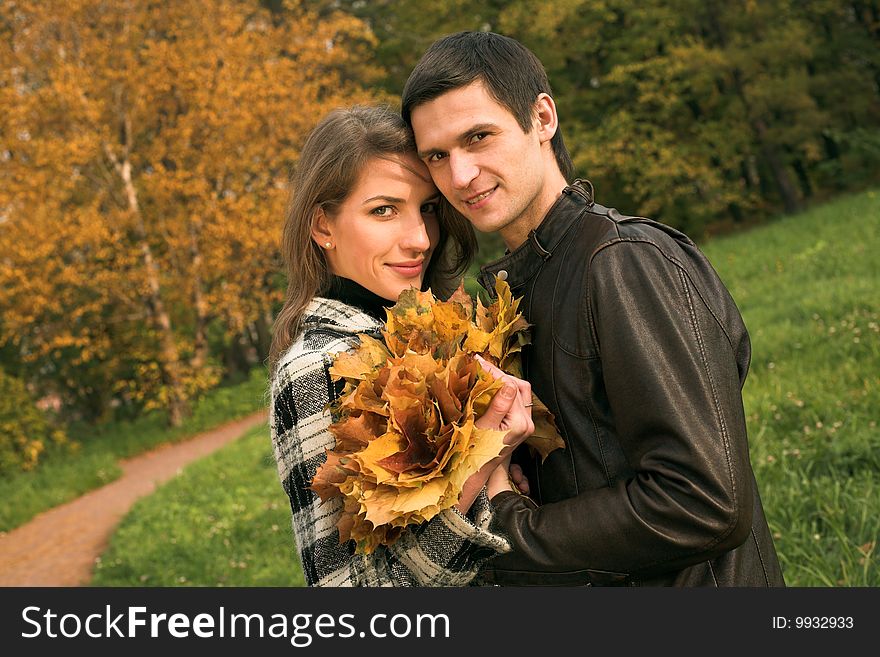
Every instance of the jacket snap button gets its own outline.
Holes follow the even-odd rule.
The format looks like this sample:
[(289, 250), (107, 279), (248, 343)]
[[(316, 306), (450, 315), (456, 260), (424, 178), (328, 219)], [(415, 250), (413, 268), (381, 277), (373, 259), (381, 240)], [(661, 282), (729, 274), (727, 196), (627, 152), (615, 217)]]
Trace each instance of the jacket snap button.
[(502, 281), (506, 281), (508, 277), (508, 272), (505, 270), (500, 270), (497, 274), (497, 278)]

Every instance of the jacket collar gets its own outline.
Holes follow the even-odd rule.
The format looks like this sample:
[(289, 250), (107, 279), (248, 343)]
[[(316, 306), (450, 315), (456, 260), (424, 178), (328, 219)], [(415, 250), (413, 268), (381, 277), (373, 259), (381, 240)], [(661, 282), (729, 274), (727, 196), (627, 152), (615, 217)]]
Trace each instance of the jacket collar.
[(500, 259), (481, 267), (478, 282), (494, 298), (496, 276), (507, 281), (513, 290), (525, 283), (538, 271), (545, 261), (551, 258), (562, 242), (571, 225), (580, 217), (581, 211), (593, 205), (593, 186), (589, 181), (577, 179), (570, 185), (565, 187), (561, 195), (551, 207), (538, 227), (530, 232), (526, 241), (512, 252), (508, 252)]
[(347, 304), (336, 299), (321, 297), (314, 297), (304, 310), (302, 321), (303, 329), (328, 329), (353, 335), (360, 333), (375, 333), (381, 325), (380, 321), (359, 307)]

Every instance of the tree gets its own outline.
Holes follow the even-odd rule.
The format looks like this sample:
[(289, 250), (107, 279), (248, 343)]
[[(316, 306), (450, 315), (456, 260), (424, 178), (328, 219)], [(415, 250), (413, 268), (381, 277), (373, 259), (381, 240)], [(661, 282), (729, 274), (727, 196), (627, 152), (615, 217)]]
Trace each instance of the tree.
[(339, 6), (367, 20), (381, 40), (375, 55), (388, 72), (385, 84), (390, 93), (399, 93), (413, 64), (435, 38), (459, 29), (492, 30), (519, 39), (539, 56), (549, 74), (565, 137), (579, 174), (594, 181), (599, 198), (612, 202), (625, 212), (647, 214), (699, 235), (726, 221), (750, 223), (782, 211), (794, 211), (809, 199), (876, 182), (880, 168), (880, 4), (876, 0), (738, 1), (668, 0), (557, 0), (537, 6), (528, 0), (474, 4), (448, 0), (427, 4), (406, 1), (372, 2), (313, 0), (313, 6)]
[(232, 336), (265, 317), (282, 293), (273, 282), (288, 175), (304, 133), (331, 107), (375, 98), (363, 88), (376, 73), (363, 50), (373, 37), (361, 21), (337, 12), (319, 17), (299, 2), (262, 3), (228, 0), (166, 2), (53, 1), (42, 3), (7, 2), (0, 28), (0, 218), (0, 303), (3, 307), (2, 340), (15, 342), (32, 377), (48, 379), (74, 403), (97, 397), (93, 416), (105, 410), (112, 396), (167, 409), (172, 425), (183, 420), (189, 399), (218, 380), (219, 366), (209, 349), (208, 327), (217, 322)]
[(51, 444), (59, 445), (64, 444), (71, 446), (63, 429), (55, 428), (35, 405), (22, 381), (10, 376), (0, 368), (0, 476), (21, 470), (31, 470), (37, 465), (47, 446)]

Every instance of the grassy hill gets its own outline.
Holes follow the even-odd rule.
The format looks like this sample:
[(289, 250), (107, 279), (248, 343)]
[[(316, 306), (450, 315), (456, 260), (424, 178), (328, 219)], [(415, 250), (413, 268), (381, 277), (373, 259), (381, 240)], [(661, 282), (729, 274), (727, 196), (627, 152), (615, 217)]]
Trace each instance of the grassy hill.
[[(754, 469), (788, 584), (792, 586), (880, 586), (877, 543), (880, 534), (880, 348), (880, 194), (867, 191), (739, 235), (715, 239), (704, 248), (740, 306), (752, 336), (753, 362), (744, 390)], [(140, 502), (121, 528), (97, 570), (96, 585), (289, 585), (302, 581), (293, 553), (287, 505), (271, 460), (269, 439), (264, 428), (190, 468), (153, 497)]]
[(788, 217), (747, 233), (710, 242), (704, 249), (729, 287), (742, 312), (752, 339), (753, 359), (744, 394), (755, 471), (788, 584), (806, 586), (880, 586), (878, 544), (880, 534), (880, 333), (880, 193), (869, 192), (838, 200), (805, 213)]

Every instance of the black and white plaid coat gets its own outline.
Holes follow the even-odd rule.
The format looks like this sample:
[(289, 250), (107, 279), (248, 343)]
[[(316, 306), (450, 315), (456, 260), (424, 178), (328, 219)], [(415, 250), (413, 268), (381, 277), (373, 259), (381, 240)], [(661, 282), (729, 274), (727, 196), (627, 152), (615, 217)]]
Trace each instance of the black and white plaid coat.
[(471, 584), (486, 560), (510, 549), (506, 539), (489, 531), (491, 511), (484, 489), (466, 516), (453, 509), (446, 509), (426, 523), (406, 532), (390, 547), (381, 546), (370, 555), (355, 554), (353, 540), (340, 545), (337, 525), (343, 505), (339, 497), (323, 503), (308, 487), (318, 468), (326, 459), (326, 449), (335, 447), (335, 439), (329, 431), (331, 416), (325, 405), (338, 394), (328, 371), (335, 354), (357, 346), (356, 333), (371, 333), (378, 337), (379, 322), (360, 310), (338, 301), (318, 297), (311, 302), (304, 314), (304, 329), (279, 362), (271, 383), (270, 430), (281, 483), (290, 500), (293, 529), (306, 582), (311, 586), (461, 586)]

